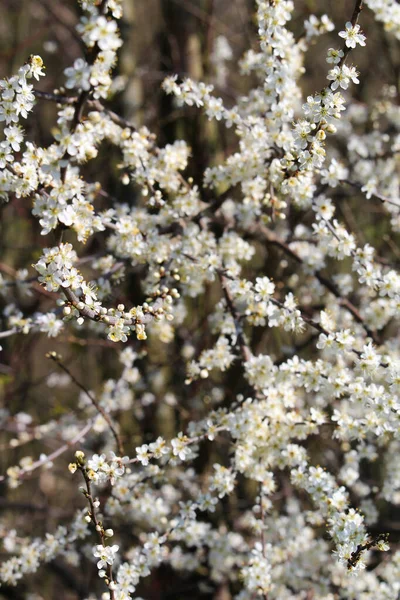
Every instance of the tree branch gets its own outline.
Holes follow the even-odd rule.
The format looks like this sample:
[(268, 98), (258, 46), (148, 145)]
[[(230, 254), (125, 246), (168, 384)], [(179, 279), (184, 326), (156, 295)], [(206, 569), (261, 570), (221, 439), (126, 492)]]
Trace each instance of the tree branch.
[(109, 415), (105, 411), (99, 404), (95, 398), (87, 388), (79, 381), (76, 378), (71, 372), (61, 361), (61, 357), (54, 352), (49, 352), (46, 357), (54, 361), (64, 372), (68, 374), (71, 379), (75, 384), (78, 387), (87, 395), (92, 404), (100, 415), (102, 416), (108, 425), (115, 439), (118, 451), (121, 457), (124, 453), (123, 445), (119, 435)]

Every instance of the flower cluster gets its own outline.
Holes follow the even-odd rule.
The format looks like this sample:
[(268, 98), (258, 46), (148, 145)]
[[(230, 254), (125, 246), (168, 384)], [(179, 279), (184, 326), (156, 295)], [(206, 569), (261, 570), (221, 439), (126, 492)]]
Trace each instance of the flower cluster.
[(42, 563), (48, 563), (54, 560), (59, 555), (63, 556), (71, 566), (76, 566), (79, 562), (79, 556), (74, 547), (76, 542), (83, 539), (89, 535), (88, 525), (84, 518), (83, 511), (79, 511), (74, 518), (69, 529), (63, 526), (59, 526), (54, 533), (47, 533), (44, 539), (36, 538), (32, 540), (28, 539), (19, 540), (15, 540), (14, 531), (9, 532), (4, 540), (4, 544), (8, 552), (15, 552), (13, 557), (3, 562), (0, 568), (0, 580), (1, 584), (8, 586), (16, 585), (24, 576), (34, 573), (38, 570)]
[[(15, 267), (0, 261), (1, 341), (11, 365), (0, 363), (2, 388), (11, 385), (4, 410), (0, 408), (5, 468), (0, 480), (8, 485), (6, 502), (43, 514), (43, 507), (30, 504), (34, 485), (51, 498), (59, 477), (66, 499), (56, 517), (73, 524), (31, 539), (9, 527), (8, 512), (0, 523), (5, 560), (0, 567), (0, 584), (13, 585), (62, 555), (78, 591), (107, 600), (132, 599), (139, 584), (150, 597), (162, 580), (164, 567), (174, 572), (174, 596), (181, 596), (180, 582), (212, 597), (293, 599), (338, 597), (393, 600), (399, 596), (400, 554), (388, 546), (387, 533), (396, 534), (395, 507), (400, 504), (400, 345), (399, 340), (400, 278), (395, 234), (400, 233), (400, 113), (397, 88), (390, 84), (372, 92), (361, 85), (355, 102), (351, 88), (369, 75), (350, 62), (369, 50), (373, 18), (361, 30), (362, 7), (368, 7), (390, 35), (400, 38), (400, 13), (394, 0), (354, 0), (337, 33), (329, 15), (307, 15), (304, 24), (293, 0), (256, 0), (257, 39), (239, 60), (240, 74), (229, 71), (238, 56), (227, 30), (214, 38), (211, 20), (203, 81), (196, 81), (195, 68), (181, 69), (186, 75), (166, 74), (160, 93), (170, 95), (182, 140), (165, 135), (162, 117), (155, 136), (145, 109), (132, 123), (109, 108), (114, 92), (122, 87), (112, 75), (122, 43), (121, 0), (83, 0), (76, 30), (84, 51), (64, 69), (63, 85), (52, 93), (37, 91), (29, 81), (44, 76), (42, 58), (33, 55), (11, 78), (0, 81), (0, 120), (4, 137), (0, 144), (0, 194), (11, 210), (21, 197), (14, 215), (31, 210), (30, 237), (45, 240), (26, 262), (22, 252)], [(29, 345), (19, 338), (42, 332), (68, 350), (64, 358), (52, 350), (46, 354), (55, 371), (49, 374), (32, 358), (32, 375), (19, 368)], [(35, 146), (20, 124), (43, 98), (57, 105), (47, 146)], [(320, 36), (327, 37), (323, 88), (311, 93), (306, 70)], [(85, 510), (71, 513), (77, 479)], [(196, 120), (203, 135), (183, 125), (198, 110), (206, 116)], [(30, 397), (40, 400), (31, 415), (21, 404)], [(58, 467), (72, 450), (76, 453), (68, 469)], [(83, 585), (82, 564), (94, 573)]]

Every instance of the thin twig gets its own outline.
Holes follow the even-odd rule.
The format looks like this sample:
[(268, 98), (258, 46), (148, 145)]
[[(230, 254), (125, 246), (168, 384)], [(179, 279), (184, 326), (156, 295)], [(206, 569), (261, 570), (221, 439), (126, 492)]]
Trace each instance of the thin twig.
[[(30, 473), (34, 470), (43, 466), (51, 462), (57, 458), (68, 450), (76, 444), (90, 431), (93, 426), (93, 421), (89, 420), (85, 426), (71, 441), (67, 442), (56, 450), (43, 458), (38, 460), (34, 462), (30, 465), (22, 469), (18, 473), (17, 478), (22, 479), (26, 474)], [(3, 475), (4, 476), (0, 476), (0, 482), (2, 482), (8, 477)]]
[(54, 361), (63, 371), (69, 375), (71, 379), (75, 384), (78, 387), (86, 394), (95, 408), (101, 415), (104, 419), (108, 425), (115, 439), (120, 456), (123, 456), (124, 452), (123, 445), (119, 435), (109, 415), (105, 411), (99, 404), (91, 392), (80, 382), (62, 362), (60, 356), (54, 352), (49, 352), (46, 357)]
[[(370, 194), (379, 200), (383, 203), (386, 203), (394, 206), (400, 209), (400, 202), (396, 202), (396, 201), (391, 199), (376, 192), (374, 192)], [(356, 188), (361, 191), (362, 186), (355, 182), (350, 180), (345, 180), (345, 184), (346, 183), (351, 186)]]
[(11, 336), (17, 333), (18, 331), (18, 329), (16, 328), (12, 328), (12, 329), (0, 332), (0, 339), (6, 338)]
[[(313, 276), (329, 291), (338, 299), (341, 306), (351, 313), (355, 320), (362, 325), (365, 331), (372, 339), (377, 344), (381, 343), (376, 334), (376, 333), (371, 330), (358, 310), (348, 298), (344, 298), (337, 287), (333, 282), (318, 271), (313, 271)], [(287, 243), (282, 240), (271, 231), (260, 223), (255, 230), (260, 233), (263, 239), (269, 243), (278, 247), (299, 264), (303, 265), (304, 261)]]
[(227, 305), (233, 319), (235, 325), (236, 333), (239, 344), (240, 349), (244, 363), (248, 362), (251, 358), (252, 354), (250, 349), (245, 339), (240, 319), (235, 306), (233, 300), (228, 284), (228, 280), (226, 276), (219, 271), (219, 275), (223, 291)]
[[(97, 533), (100, 544), (104, 547), (106, 547), (106, 539), (103, 525), (97, 516), (97, 512), (91, 489), (91, 482), (84, 466), (79, 464), (78, 469), (80, 470), (85, 481), (86, 489), (84, 494), (88, 501), (90, 508), (89, 515)], [(106, 582), (109, 588), (110, 594), (110, 600), (115, 600), (115, 595), (111, 585), (109, 585), (113, 582), (112, 565), (107, 564), (106, 572), (107, 574), (107, 578)]]
[[(359, 16), (363, 7), (363, 0), (356, 0), (355, 7), (350, 21), (353, 27), (357, 24)], [(352, 48), (347, 46), (345, 42), (342, 49), (343, 53), (343, 56), (338, 64), (339, 68), (344, 65), (350, 52), (351, 52)]]

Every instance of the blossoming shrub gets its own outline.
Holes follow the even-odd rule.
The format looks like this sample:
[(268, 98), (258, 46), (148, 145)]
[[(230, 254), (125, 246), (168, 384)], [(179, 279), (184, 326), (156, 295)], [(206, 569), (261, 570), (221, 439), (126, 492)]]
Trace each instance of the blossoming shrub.
[[(233, 151), (215, 152), (200, 179), (191, 176), (191, 147), (181, 138), (163, 145), (146, 126), (129, 122), (109, 108), (121, 35), (122, 3), (118, 0), (81, 0), (83, 14), (76, 28), (84, 53), (66, 69), (63, 89), (41, 92), (46, 70), (41, 58), (35, 54), (9, 78), (0, 81), (0, 191), (3, 203), (21, 202), (43, 240), (20, 269), (1, 263), (3, 371), (10, 394), (0, 414), (3, 430), (2, 491), (6, 512), (1, 523), (2, 555), (0, 596), (14, 597), (13, 585), (25, 590), (28, 598), (65, 597), (110, 599), (188, 597), (263, 599), (398, 599), (400, 591), (400, 553), (396, 548), (395, 508), (400, 502), (400, 350), (397, 330), (400, 301), (397, 238), (400, 228), (399, 174), (400, 126), (399, 90), (393, 84), (380, 88), (372, 97), (354, 100), (355, 86), (369, 77), (353, 64), (363, 52), (370, 32), (361, 28), (365, 13), (372, 31), (384, 29), (391, 45), (400, 38), (400, 9), (394, 0), (358, 0), (347, 5), (339, 31), (327, 15), (308, 15), (300, 38), (292, 32), (297, 9), (291, 0), (256, 0), (258, 45), (246, 51), (238, 66), (249, 90), (228, 101), (216, 93), (227, 85), (233, 52), (226, 36), (216, 36), (209, 58), (210, 70), (205, 82), (172, 73), (161, 84), (176, 108), (188, 106), (205, 114), (220, 134), (235, 139)], [(38, 405), (30, 404), (31, 385), (19, 403), (15, 359), (19, 341), (46, 337), (45, 390)], [(42, 101), (58, 106), (50, 145), (43, 146), (24, 132), (24, 122)], [(324, 85), (305, 97), (301, 80), (318, 36), (328, 36)], [(120, 198), (93, 175), (103, 147), (110, 149), (109, 167), (128, 189)], [(34, 499), (56, 498), (44, 523), (23, 513), (16, 529), (14, 510), (41, 512)], [(376, 210), (384, 240), (377, 239), (374, 227), (363, 229), (367, 210)], [(57, 575), (57, 592), (46, 592), (40, 582)], [(93, 355), (100, 364), (103, 381), (93, 380)]]

